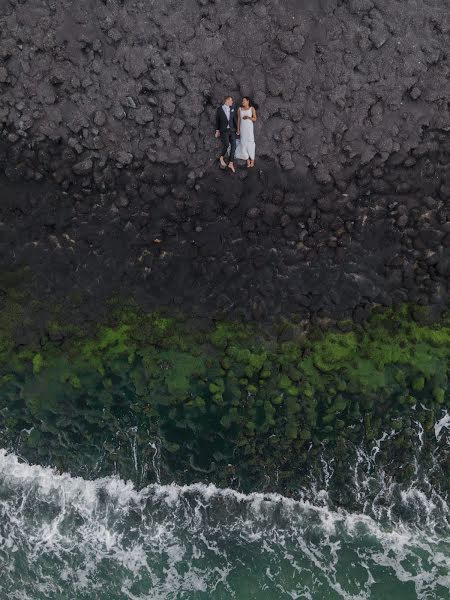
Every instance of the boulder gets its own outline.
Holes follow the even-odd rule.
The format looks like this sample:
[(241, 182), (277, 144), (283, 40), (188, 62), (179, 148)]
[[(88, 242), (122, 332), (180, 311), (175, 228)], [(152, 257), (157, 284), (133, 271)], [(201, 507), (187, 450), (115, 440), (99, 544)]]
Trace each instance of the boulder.
[(91, 158), (87, 158), (75, 164), (72, 168), (73, 172), (77, 175), (85, 175), (91, 172), (93, 168), (93, 162)]

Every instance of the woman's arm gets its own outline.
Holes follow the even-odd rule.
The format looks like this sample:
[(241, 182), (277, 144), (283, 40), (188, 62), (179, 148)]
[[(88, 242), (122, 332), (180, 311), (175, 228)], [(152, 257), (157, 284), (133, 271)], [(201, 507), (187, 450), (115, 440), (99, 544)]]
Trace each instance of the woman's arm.
[(236, 130), (237, 135), (240, 135), (240, 129), (241, 113), (240, 114), (241, 109), (239, 108), (238, 107), (237, 116), (237, 132)]
[(252, 107), (252, 116), (244, 116), (243, 119), (246, 120), (252, 120), (252, 122), (256, 122), (257, 118), (256, 115), (256, 111), (254, 107)]

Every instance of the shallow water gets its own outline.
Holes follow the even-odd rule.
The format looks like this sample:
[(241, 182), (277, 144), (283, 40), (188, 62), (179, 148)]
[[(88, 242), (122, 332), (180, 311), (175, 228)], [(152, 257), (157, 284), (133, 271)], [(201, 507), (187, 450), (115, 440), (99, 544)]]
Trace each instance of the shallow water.
[(274, 494), (243, 494), (230, 489), (220, 490), (211, 485), (151, 485), (141, 490), (115, 476), (90, 481), (38, 466), (31, 466), (3, 450), (0, 454), (0, 583), (3, 598), (40, 600), (45, 598), (114, 600), (119, 599), (212, 599), (267, 600), (282, 598), (325, 600), (343, 599), (448, 600), (450, 596), (450, 512), (447, 504), (412, 488), (390, 495), (392, 503), (417, 512), (417, 519), (401, 519), (399, 506), (364, 514), (330, 509), (325, 492), (317, 493), (316, 502), (295, 500)]

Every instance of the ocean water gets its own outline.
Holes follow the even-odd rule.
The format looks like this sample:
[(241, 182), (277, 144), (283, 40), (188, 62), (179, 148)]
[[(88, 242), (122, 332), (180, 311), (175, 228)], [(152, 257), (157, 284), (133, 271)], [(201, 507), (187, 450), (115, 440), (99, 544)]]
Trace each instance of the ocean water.
[[(257, 493), (246, 494), (201, 483), (187, 486), (153, 484), (141, 489), (117, 477), (88, 480), (37, 465), (30, 465), (13, 453), (0, 450), (0, 599), (10, 600), (74, 599), (119, 600), (179, 600), (228, 599), (247, 600), (303, 599), (314, 600), (450, 600), (450, 511), (448, 502), (427, 484), (426, 474), (401, 487), (386, 480), (381, 468), (369, 474), (368, 464), (374, 464), (381, 439), (370, 454), (365, 455), (362, 449), (348, 475), (355, 480), (355, 498), (363, 500), (360, 510), (353, 512), (332, 506), (325, 486), (313, 486), (295, 499), (275, 494)], [(445, 414), (435, 426), (435, 435), (441, 445), (450, 443), (450, 418)], [(324, 462), (324, 482), (329, 479), (333, 466)]]

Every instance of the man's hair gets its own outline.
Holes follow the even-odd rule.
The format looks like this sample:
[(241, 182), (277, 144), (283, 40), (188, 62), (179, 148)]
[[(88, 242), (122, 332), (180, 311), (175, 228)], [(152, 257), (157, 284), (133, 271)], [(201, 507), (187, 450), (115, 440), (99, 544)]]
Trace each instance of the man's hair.
[(223, 99), (224, 104), (228, 99), (232, 99), (232, 96), (228, 95), (225, 95)]

